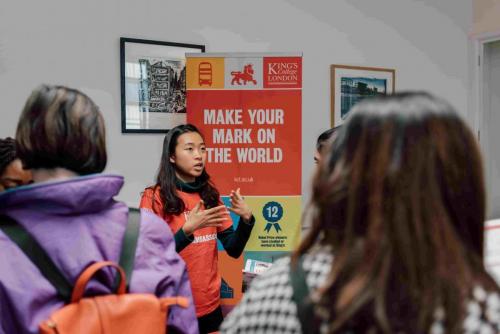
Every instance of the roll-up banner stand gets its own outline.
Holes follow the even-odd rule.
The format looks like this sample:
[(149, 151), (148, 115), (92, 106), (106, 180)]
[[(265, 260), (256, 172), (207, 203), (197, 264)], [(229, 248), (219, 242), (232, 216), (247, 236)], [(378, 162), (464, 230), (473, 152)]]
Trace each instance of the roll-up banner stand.
[[(239, 302), (242, 296), (242, 271), (247, 260), (253, 260), (272, 263), (279, 257), (289, 253), (299, 243), (301, 226), (301, 179), (302, 53), (187, 53), (186, 59), (187, 121), (197, 126), (204, 135), (207, 148), (207, 171), (220, 192), (225, 204), (229, 205), (229, 192), (239, 188), (254, 213), (256, 224), (242, 256), (237, 259), (230, 258), (219, 243), (219, 269), (222, 277), (221, 296), (222, 304), (226, 311)], [(238, 217), (232, 215), (235, 229), (238, 223)]]

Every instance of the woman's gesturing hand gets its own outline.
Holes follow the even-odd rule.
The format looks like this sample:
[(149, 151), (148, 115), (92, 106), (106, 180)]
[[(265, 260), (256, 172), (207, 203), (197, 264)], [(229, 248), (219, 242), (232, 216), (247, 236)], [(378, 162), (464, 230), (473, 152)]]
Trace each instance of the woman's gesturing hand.
[(240, 193), (240, 189), (239, 187), (236, 191), (232, 190), (230, 194), (230, 199), (231, 207), (229, 208), (228, 209), (242, 218), (245, 222), (249, 222), (250, 221), (252, 216), (252, 212), (250, 208), (245, 201), (243, 195), (242, 197)]
[(219, 206), (205, 210), (201, 208), (204, 200), (200, 200), (200, 202), (189, 213), (185, 223), (182, 228), (185, 234), (189, 236), (195, 231), (202, 228), (207, 227), (218, 227), (222, 225), (221, 222), (229, 219), (227, 209), (223, 204)]

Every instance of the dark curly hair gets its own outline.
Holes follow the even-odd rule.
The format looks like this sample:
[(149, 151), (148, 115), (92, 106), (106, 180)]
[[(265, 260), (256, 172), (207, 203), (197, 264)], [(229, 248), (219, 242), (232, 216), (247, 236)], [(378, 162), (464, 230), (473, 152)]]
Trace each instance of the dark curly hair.
[(17, 158), (16, 145), (15, 141), (12, 137), (8, 137), (4, 139), (0, 139), (0, 175), (2, 175), (9, 164)]

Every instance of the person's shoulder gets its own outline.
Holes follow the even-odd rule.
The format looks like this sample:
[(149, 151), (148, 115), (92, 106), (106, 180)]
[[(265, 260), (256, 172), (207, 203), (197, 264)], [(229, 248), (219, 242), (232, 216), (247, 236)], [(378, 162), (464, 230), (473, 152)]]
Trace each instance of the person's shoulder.
[(291, 260), (289, 256), (278, 259), (274, 262), (271, 268), (253, 280), (250, 285), (250, 289), (245, 293), (242, 301), (228, 316), (225, 320), (221, 328), (221, 333), (238, 333), (261, 332), (300, 333), (300, 324), (296, 316), (296, 307), (292, 299), (293, 290), (290, 284), (289, 274)]
[(156, 196), (159, 195), (160, 191), (160, 190), (159, 186), (155, 185), (153, 186), (151, 186), (144, 189), (142, 193), (142, 196), (152, 197), (156, 195)]
[(498, 290), (494, 291), (485, 290), (481, 285), (476, 285), (472, 290), (472, 295), (466, 305), (466, 314), (463, 326), (468, 331), (473, 331), (473, 332), (481, 330), (481, 333), (496, 333), (500, 332), (500, 295)]
[(140, 204), (139, 205), (141, 209), (147, 209), (152, 211), (157, 214), (162, 213), (163, 207), (160, 190), (159, 186), (152, 186), (145, 189), (141, 194)]
[(250, 293), (254, 295), (257, 294), (267, 295), (279, 292), (275, 289), (279, 288), (283, 288), (287, 286), (289, 281), (289, 274), (291, 259), (288, 255), (277, 260), (276, 260), (268, 270), (259, 276), (255, 278), (251, 285)]
[[(303, 255), (302, 254), (303, 264), (303, 268), (307, 275), (307, 282), (310, 287), (318, 287), (326, 277), (330, 271), (333, 260), (333, 255), (328, 247), (318, 247)], [(285, 256), (275, 261), (269, 270), (260, 276), (256, 278), (252, 285), (257, 289), (267, 289), (268, 286), (285, 285), (289, 285), (290, 270), (293, 271), (291, 257), (289, 256)]]
[(303, 266), (304, 270), (307, 274), (306, 278), (308, 286), (312, 288), (317, 288), (323, 284), (331, 269), (333, 262), (333, 255), (330, 246), (326, 246), (318, 245), (312, 249), (307, 253), (303, 255)]

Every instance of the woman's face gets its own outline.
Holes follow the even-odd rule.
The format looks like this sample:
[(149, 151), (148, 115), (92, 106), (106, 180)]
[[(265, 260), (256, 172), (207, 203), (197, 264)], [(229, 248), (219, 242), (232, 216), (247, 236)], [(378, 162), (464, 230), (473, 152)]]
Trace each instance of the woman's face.
[(15, 159), (5, 168), (4, 173), (0, 177), (0, 192), (12, 188), (28, 184), (32, 182), (32, 175), (30, 170), (23, 170), (22, 163), (20, 159)]
[(206, 147), (203, 139), (199, 133), (195, 132), (190, 132), (182, 134), (178, 138), (174, 153), (170, 158), (170, 162), (175, 165), (176, 174), (179, 179), (184, 182), (194, 182), (196, 178), (200, 176), (204, 169), (206, 161)]

